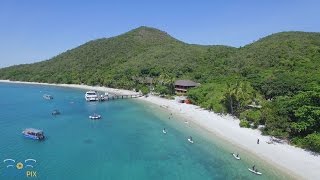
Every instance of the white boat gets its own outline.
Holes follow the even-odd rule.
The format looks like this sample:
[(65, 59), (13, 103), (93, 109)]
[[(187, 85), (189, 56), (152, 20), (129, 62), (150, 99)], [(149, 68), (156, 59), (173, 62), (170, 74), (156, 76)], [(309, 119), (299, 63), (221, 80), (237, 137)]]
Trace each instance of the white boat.
[(237, 154), (232, 153), (232, 155), (233, 155), (235, 159), (240, 160), (241, 159), (240, 156), (235, 155)]
[(48, 94), (45, 94), (44, 93), (43, 98), (49, 100), (53, 99), (53, 96), (52, 96)]
[(189, 136), (188, 141), (193, 144), (194, 143), (191, 136), (190, 138)]
[(94, 120), (99, 119), (101, 119), (101, 115), (96, 114), (92, 114), (94, 115), (89, 116), (89, 118)]
[(45, 137), (43, 131), (41, 130), (36, 129), (32, 128), (26, 128), (26, 129), (22, 131), (22, 133), (25, 137), (30, 138), (36, 140), (43, 140)]
[(254, 170), (250, 168), (248, 168), (249, 171), (253, 173), (258, 175), (262, 175), (262, 173), (256, 170)]
[(98, 95), (96, 91), (88, 91), (85, 93), (85, 97), (86, 101), (98, 101), (99, 99)]

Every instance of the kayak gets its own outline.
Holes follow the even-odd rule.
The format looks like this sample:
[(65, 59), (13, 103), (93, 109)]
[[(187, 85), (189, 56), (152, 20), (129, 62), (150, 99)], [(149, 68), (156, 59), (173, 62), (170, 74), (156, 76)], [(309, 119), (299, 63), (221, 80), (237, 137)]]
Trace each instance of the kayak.
[(189, 137), (188, 140), (190, 143), (193, 143), (193, 139), (192, 141)]
[(249, 167), (248, 169), (249, 171), (253, 173), (258, 175), (262, 175), (262, 173), (251, 169)]
[(237, 155), (233, 153), (231, 154), (233, 155), (235, 159), (239, 160), (242, 159), (238, 156), (237, 158)]

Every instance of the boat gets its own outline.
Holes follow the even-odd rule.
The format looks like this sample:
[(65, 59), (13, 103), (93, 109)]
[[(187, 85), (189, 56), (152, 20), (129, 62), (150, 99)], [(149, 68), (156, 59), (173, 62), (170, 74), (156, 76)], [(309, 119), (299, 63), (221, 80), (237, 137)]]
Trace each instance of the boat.
[(258, 175), (262, 175), (262, 173), (256, 170), (254, 170), (250, 168), (248, 168), (249, 171), (253, 173)]
[(165, 134), (167, 133), (165, 129), (164, 128), (162, 132)]
[(61, 114), (59, 110), (54, 110), (52, 113), (52, 115), (60, 115)]
[(188, 141), (193, 144), (194, 143), (191, 136), (190, 138), (189, 136)]
[(92, 114), (94, 115), (89, 116), (89, 118), (94, 120), (99, 119), (101, 119), (101, 115), (96, 114)]
[(48, 94), (45, 94), (44, 93), (43, 98), (49, 100), (53, 99), (53, 96), (52, 96)]
[(45, 137), (43, 131), (41, 130), (36, 129), (32, 128), (26, 128), (26, 129), (22, 131), (22, 133), (25, 137), (37, 140), (43, 140)]
[(238, 160), (240, 160), (241, 159), (239, 155), (237, 154), (232, 153), (233, 157)]
[(85, 97), (86, 101), (98, 101), (99, 99), (98, 95), (96, 91), (88, 91), (85, 93)]

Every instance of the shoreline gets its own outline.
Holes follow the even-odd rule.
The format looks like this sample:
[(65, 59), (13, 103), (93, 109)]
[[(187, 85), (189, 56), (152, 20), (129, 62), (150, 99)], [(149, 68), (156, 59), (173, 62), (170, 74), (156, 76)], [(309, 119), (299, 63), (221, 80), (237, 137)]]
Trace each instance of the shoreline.
[[(136, 100), (154, 104), (160, 106), (165, 110), (173, 113), (195, 124), (201, 128), (238, 147), (243, 149), (248, 152), (261, 159), (285, 173), (297, 179), (318, 179), (320, 175), (320, 156), (316, 156), (305, 150), (289, 145), (285, 143), (281, 144), (278, 143), (272, 144), (265, 143), (270, 140), (270, 136), (262, 136), (260, 131), (246, 128), (239, 128), (239, 120), (229, 115), (222, 115), (202, 109), (196, 105), (178, 103), (174, 100), (170, 100), (154, 96), (146, 97), (141, 97)], [(6, 80), (0, 80), (0, 83), (29, 84), (34, 85), (46, 85), (50, 86), (74, 88), (87, 90), (106, 91), (113, 94), (123, 95), (136, 94), (138, 93), (128, 90), (116, 89), (112, 88), (93, 86), (69, 84), (55, 84), (31, 82), (12, 81)], [(259, 139), (261, 143), (257, 144), (257, 139)]]
[(108, 92), (112, 94), (119, 95), (134, 95), (138, 94), (138, 92), (130, 91), (131, 90), (119, 89), (111, 88), (99, 86), (93, 86), (73, 84), (56, 84), (46, 83), (32, 82), (16, 81), (4, 80), (0, 80), (0, 83), (4, 83), (21, 84), (38, 85), (42, 85), (59, 87), (63, 87), (80, 89), (87, 90), (93, 90), (97, 91)]
[[(220, 115), (216, 113), (205, 110), (197, 106), (189, 104), (179, 103), (174, 100), (170, 100), (154, 96), (146, 97), (140, 97), (139, 100), (158, 105), (166, 109), (174, 114), (184, 118), (216, 136), (250, 153), (271, 165), (272, 165), (281, 171), (295, 179), (318, 179), (320, 175), (320, 156), (312, 155), (311, 152), (305, 150), (285, 143), (278, 143), (270, 144), (266, 143), (270, 140), (270, 136), (262, 136), (260, 130), (244, 128), (240, 128), (239, 124), (240, 120), (229, 115)], [(257, 139), (259, 139), (259, 144), (257, 144)]]

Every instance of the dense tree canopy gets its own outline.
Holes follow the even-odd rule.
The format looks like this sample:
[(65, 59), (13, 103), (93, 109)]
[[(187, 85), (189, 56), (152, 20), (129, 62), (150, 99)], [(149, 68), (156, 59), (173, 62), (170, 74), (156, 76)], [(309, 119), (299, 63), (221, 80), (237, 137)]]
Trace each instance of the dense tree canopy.
[(141, 27), (129, 32), (112, 38), (105, 38), (91, 41), (71, 50), (65, 52), (51, 59), (37, 63), (20, 65), (0, 69), (0, 79), (56, 83), (99, 85), (111, 87), (141, 90), (143, 93), (147, 93), (152, 89), (162, 94), (173, 94), (173, 82), (178, 79), (190, 79), (200, 83), (200, 87), (189, 90), (188, 95), (192, 102), (201, 106), (219, 113), (229, 113), (241, 119), (241, 126), (254, 128), (264, 124), (263, 133), (279, 137), (286, 138), (297, 145), (320, 152), (320, 69), (320, 33), (292, 32), (284, 32), (271, 35), (243, 47), (237, 48), (225, 46), (204, 46), (187, 44), (173, 38), (166, 33), (153, 28)]

